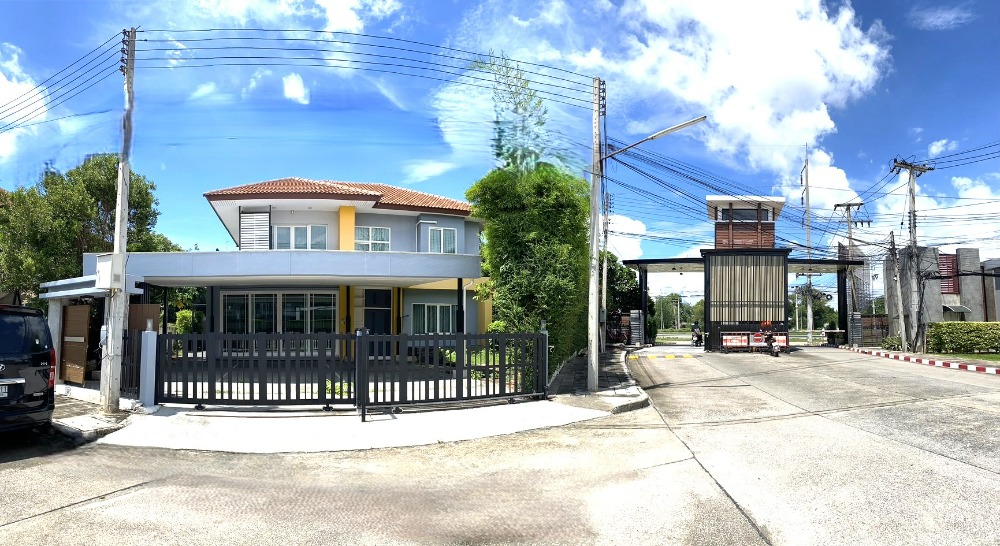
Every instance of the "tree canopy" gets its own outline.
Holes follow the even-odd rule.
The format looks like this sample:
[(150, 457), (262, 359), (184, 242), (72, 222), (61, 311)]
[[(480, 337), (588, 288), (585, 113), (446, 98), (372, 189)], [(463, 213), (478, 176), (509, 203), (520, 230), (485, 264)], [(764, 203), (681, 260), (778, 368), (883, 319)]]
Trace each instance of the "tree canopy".
[(532, 86), (520, 64), (513, 61), (503, 53), (496, 55), (491, 51), (487, 56), (476, 59), (471, 65), (472, 69), (489, 73), (493, 76), (494, 126), (493, 151), (499, 167), (526, 173), (542, 162), (547, 162), (558, 167), (570, 163), (571, 152), (558, 144), (561, 140), (546, 128), (549, 112), (543, 100)]
[(482, 252), (485, 267), (492, 279), (483, 288), (484, 294), (493, 297), (494, 318), (506, 331), (538, 331), (542, 319), (547, 321), (555, 349), (552, 361), (557, 362), (586, 343), (586, 300), (587, 292), (589, 196), (585, 181), (567, 174), (552, 165), (541, 163), (525, 173), (511, 169), (495, 169), (473, 185), (466, 193), (474, 216), (485, 220)]
[[(0, 291), (15, 291), (28, 295), (37, 293), (39, 283), (82, 275), (82, 254), (108, 252), (113, 250), (118, 169), (118, 156), (114, 154), (91, 155), (80, 165), (64, 173), (49, 169), (36, 184), (7, 193), (0, 209)], [(154, 232), (158, 214), (154, 195), (155, 185), (143, 176), (132, 172), (130, 178), (128, 232), (128, 251), (175, 251), (181, 249), (166, 237)]]

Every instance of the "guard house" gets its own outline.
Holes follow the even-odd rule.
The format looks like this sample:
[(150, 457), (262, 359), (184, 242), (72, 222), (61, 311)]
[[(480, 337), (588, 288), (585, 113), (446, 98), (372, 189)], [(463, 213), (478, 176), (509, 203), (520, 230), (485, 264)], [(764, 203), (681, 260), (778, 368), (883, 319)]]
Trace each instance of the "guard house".
[(787, 332), (787, 282), (789, 249), (775, 249), (775, 222), (784, 204), (784, 197), (722, 196), (707, 196), (708, 218), (715, 223), (715, 248), (700, 251), (704, 259), (706, 327), (707, 332), (706, 350), (722, 348), (722, 336), (728, 332), (756, 332), (764, 326), (776, 332)]
[[(638, 269), (642, 304), (647, 303), (647, 275), (652, 272), (704, 272), (706, 325), (705, 350), (722, 350), (722, 336), (729, 332), (758, 332), (763, 326), (775, 332), (787, 332), (788, 274), (793, 273), (838, 273), (838, 308), (846, 309), (846, 271), (849, 266), (861, 266), (862, 261), (789, 259), (790, 248), (775, 248), (775, 223), (785, 203), (785, 198), (780, 196), (706, 196), (708, 219), (714, 223), (714, 248), (701, 250), (701, 258), (650, 259), (623, 261), (624, 265)], [(841, 329), (846, 330), (847, 314), (841, 313)]]

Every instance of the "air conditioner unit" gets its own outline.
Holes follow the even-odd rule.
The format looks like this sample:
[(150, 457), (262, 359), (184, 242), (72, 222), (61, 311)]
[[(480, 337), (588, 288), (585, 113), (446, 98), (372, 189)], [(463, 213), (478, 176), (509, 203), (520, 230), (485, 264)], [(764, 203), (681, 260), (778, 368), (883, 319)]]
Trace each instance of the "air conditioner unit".
[(117, 289), (122, 289), (124, 286), (124, 269), (123, 264), (124, 254), (119, 254), (110, 253), (106, 254), (98, 254), (97, 260), (95, 288), (104, 290)]

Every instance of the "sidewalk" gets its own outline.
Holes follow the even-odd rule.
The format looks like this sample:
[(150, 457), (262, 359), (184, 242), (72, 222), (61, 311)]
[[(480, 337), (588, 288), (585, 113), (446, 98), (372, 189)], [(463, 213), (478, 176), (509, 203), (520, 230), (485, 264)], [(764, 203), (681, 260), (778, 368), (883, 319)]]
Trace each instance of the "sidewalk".
[(355, 410), (327, 412), (318, 407), (208, 407), (199, 411), (188, 405), (170, 405), (143, 409), (146, 413), (135, 412), (124, 414), (127, 418), (120, 423), (100, 414), (98, 406), (58, 396), (56, 426), (67, 433), (103, 444), (141, 447), (251, 453), (319, 452), (413, 446), (480, 438), (564, 425), (648, 406), (648, 398), (629, 376), (625, 363), (625, 352), (621, 349), (605, 352), (600, 359), (598, 379), (599, 391), (587, 392), (587, 356), (572, 357), (558, 370), (550, 382), (548, 400), (515, 402), (498, 402), (473, 406), (456, 404), (438, 409), (404, 407), (402, 413), (372, 413), (363, 423)]

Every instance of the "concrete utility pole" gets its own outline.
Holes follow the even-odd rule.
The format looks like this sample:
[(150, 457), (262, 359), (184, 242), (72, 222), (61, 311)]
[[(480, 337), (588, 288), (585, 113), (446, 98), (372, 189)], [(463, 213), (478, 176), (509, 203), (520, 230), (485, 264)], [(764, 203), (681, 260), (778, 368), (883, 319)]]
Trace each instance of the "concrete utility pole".
[(117, 288), (112, 288), (106, 306), (106, 327), (107, 337), (102, 360), (100, 391), (101, 410), (105, 413), (115, 413), (119, 411), (120, 388), (124, 330), (127, 323), (128, 294), (125, 270), (129, 205), (128, 201), (130, 181), (130, 155), (132, 131), (133, 84), (136, 32), (135, 27), (123, 32), (123, 45), (125, 109), (123, 116), (123, 142), (118, 171), (116, 214), (112, 267), (112, 278), (121, 279)]
[(910, 293), (910, 303), (909, 310), (910, 322), (914, 339), (912, 344), (915, 351), (919, 344), (919, 339), (921, 330), (919, 322), (919, 291), (918, 280), (920, 268), (916, 234), (915, 180), (924, 173), (935, 169), (924, 164), (916, 164), (896, 159), (894, 161), (892, 171), (899, 173), (904, 169), (908, 171), (909, 228), (910, 243), (908, 249), (908, 253), (910, 257), (910, 266), (908, 270), (908, 289)]
[[(803, 182), (805, 187), (804, 192), (804, 197), (805, 213), (804, 217), (806, 233), (806, 246), (807, 260), (811, 261), (811, 229), (810, 206), (809, 178), (808, 161), (808, 145), (805, 146), (805, 163), (800, 176), (804, 174)], [(807, 343), (811, 345), (813, 340), (812, 329), (813, 331), (813, 295), (811, 279), (812, 275), (810, 262), (810, 271), (806, 273), (807, 279), (808, 295), (806, 299), (806, 305), (807, 313), (806, 317)]]
[(587, 379), (588, 391), (596, 391), (598, 386), (598, 377), (600, 344), (598, 277), (599, 269), (599, 213), (601, 186), (603, 178), (603, 160), (601, 142), (601, 120), (604, 114), (605, 98), (603, 81), (595, 76), (593, 83), (593, 163), (591, 178), (590, 220), (590, 250), (588, 308), (588, 368)]
[[(859, 203), (845, 203), (835, 204), (834, 209), (835, 211), (842, 207), (846, 209), (848, 232), (848, 260), (853, 260), (853, 229), (852, 208), (859, 208), (865, 204), (863, 202)], [(847, 271), (851, 284), (851, 292), (852, 296), (851, 300), (852, 306), (849, 312), (860, 312), (858, 306), (857, 283), (851, 266), (848, 266)]]
[(605, 349), (607, 321), (607, 301), (608, 269), (608, 260), (607, 255), (609, 224), (609, 215), (611, 204), (611, 193), (605, 193), (603, 203), (603, 263), (600, 312), (600, 348), (603, 353)]
[(681, 305), (680, 307), (681, 302), (680, 295), (676, 300), (677, 308), (677, 312), (675, 317), (676, 329), (680, 330), (680, 311)]
[(905, 353), (908, 349), (908, 345), (902, 300), (899, 265), (894, 238), (894, 232), (890, 232), (890, 253), (893, 263), (893, 277), (896, 294), (896, 304), (898, 320), (898, 325), (901, 341), (901, 350)]

